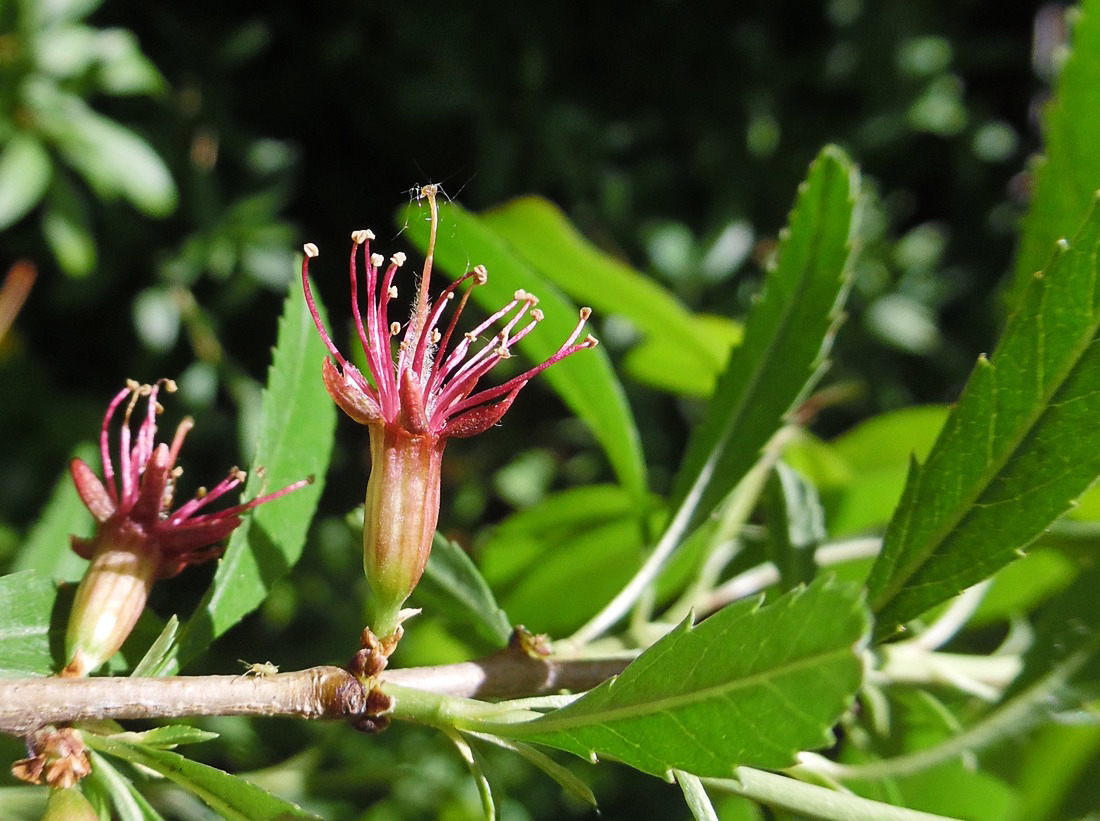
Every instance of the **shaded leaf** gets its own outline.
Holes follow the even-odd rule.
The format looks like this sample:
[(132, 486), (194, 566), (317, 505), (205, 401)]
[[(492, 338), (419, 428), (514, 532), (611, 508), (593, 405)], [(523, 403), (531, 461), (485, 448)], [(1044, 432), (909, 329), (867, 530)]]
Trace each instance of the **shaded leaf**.
[(461, 728), (554, 747), (583, 756), (611, 757), (659, 777), (679, 768), (700, 776), (728, 776), (739, 763), (775, 768), (789, 766), (799, 750), (827, 745), (832, 741), (831, 727), (850, 703), (862, 679), (860, 653), (868, 622), (857, 588), (823, 579), (761, 607), (758, 600), (732, 604), (693, 628), (685, 622), (647, 650), (618, 676), (565, 707), (531, 721), (512, 723), (471, 722)]
[(59, 642), (64, 630), (63, 618), (69, 608), (65, 607), (59, 624), (54, 623), (58, 600), (58, 588), (55, 582), (28, 570), (10, 574), (0, 577), (0, 677), (9, 678), (50, 675), (56, 667), (51, 648), (51, 638)]
[(128, 743), (117, 738), (84, 733), (85, 743), (93, 749), (150, 769), (166, 777), (199, 797), (225, 818), (257, 821), (267, 819), (317, 818), (297, 805), (276, 796), (249, 782), (218, 769), (192, 761), (176, 753)]
[(1100, 208), (1095, 208), (1072, 243), (1061, 242), (1054, 260), (1023, 296), (1019, 310), (1010, 321), (991, 361), (981, 357), (925, 464), (913, 463), (901, 502), (887, 530), (882, 551), (868, 580), (870, 602), (877, 615), (876, 636), (887, 636), (901, 624), (986, 577), (1014, 559), (1100, 475), (1100, 429), (1094, 424), (1100, 409), (1100, 291), (1097, 287), (1097, 250), (1100, 246)]
[(107, 759), (95, 751), (91, 751), (89, 756), (92, 764), (92, 772), (84, 783), (94, 782), (109, 799), (113, 811), (111, 817), (124, 821), (160, 821), (162, 818), (137, 789), (131, 780), (122, 775)]
[(299, 287), (292, 283), (279, 323), (278, 340), (263, 397), (262, 421), (253, 465), (266, 469), (263, 475), (253, 468), (242, 496), (247, 499), (313, 475), (315, 483), (251, 511), (233, 534), (212, 583), (194, 615), (181, 630), (176, 667), (190, 659), (262, 602), (271, 588), (300, 558), (308, 526), (322, 491), (331, 452), (336, 418), (335, 407), (323, 386), (319, 366), (327, 353), (317, 334)]
[(427, 606), (450, 621), (473, 626), (496, 647), (506, 647), (512, 632), (512, 626), (506, 613), (500, 608), (484, 578), (462, 548), (437, 532), (425, 571), (413, 594), (412, 606)]
[(747, 319), (743, 343), (733, 351), (709, 405), (704, 421), (693, 434), (673, 488), (671, 509), (690, 504), (688, 529), (708, 516), (758, 460), (761, 450), (783, 424), (785, 417), (818, 380), (839, 318), (839, 308), (850, 282), (849, 260), (858, 179), (855, 169), (840, 148), (826, 146), (810, 167), (780, 241), (777, 263), (764, 280), (763, 293)]
[(87, 210), (80, 196), (62, 174), (58, 173), (54, 178), (41, 218), (42, 231), (51, 251), (61, 267), (69, 276), (80, 277), (88, 275), (95, 267), (97, 259), (97, 250)]
[[(457, 278), (474, 264), (484, 264), (489, 272), (488, 283), (472, 290), (470, 297), (489, 313), (511, 300), (515, 291), (523, 289), (537, 294), (544, 317), (537, 332), (529, 334), (518, 344), (518, 349), (533, 363), (541, 362), (553, 355), (571, 332), (577, 321), (577, 310), (523, 260), (508, 243), (477, 216), (453, 204), (440, 204), (440, 239), (435, 251), (435, 265), (452, 278)], [(620, 482), (638, 496), (645, 488), (645, 469), (637, 427), (621, 386), (604, 348), (598, 347), (567, 359), (544, 372), (539, 378), (548, 382), (573, 412), (585, 421), (604, 450)], [(398, 218), (407, 226), (410, 239), (423, 251), (427, 248), (428, 226), (417, 206), (413, 205)]]

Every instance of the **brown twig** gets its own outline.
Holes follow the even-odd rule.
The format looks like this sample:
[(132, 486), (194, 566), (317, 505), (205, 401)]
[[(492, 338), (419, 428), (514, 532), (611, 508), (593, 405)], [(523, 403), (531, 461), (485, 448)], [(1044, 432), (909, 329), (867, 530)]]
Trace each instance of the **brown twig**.
[[(43, 725), (94, 719), (141, 719), (220, 715), (287, 716), (311, 719), (347, 719), (362, 716), (367, 709), (367, 696), (361, 683), (346, 670), (332, 666), (319, 666), (299, 671), (254, 677), (230, 675), (147, 678), (121, 677), (0, 679), (0, 732), (24, 737)], [(513, 648), (477, 661), (440, 666), (386, 670), (378, 680), (444, 695), (486, 699), (515, 698), (556, 692), (587, 690), (621, 671), (630, 659), (562, 660), (534, 657)]]

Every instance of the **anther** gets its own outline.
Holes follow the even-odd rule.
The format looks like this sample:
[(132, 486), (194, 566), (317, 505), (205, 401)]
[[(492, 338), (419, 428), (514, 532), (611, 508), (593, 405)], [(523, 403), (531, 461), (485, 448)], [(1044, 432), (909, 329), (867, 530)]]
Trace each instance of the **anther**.
[(396, 299), (398, 295), (398, 290), (395, 285), (391, 285), (387, 292), (388, 297), (391, 299)]
[(390, 334), (395, 337), (400, 331), (400, 322), (395, 321), (390, 324)]
[(306, 243), (303, 247), (305, 255), (309, 258), (313, 258), (319, 255), (319, 251), (316, 245), (312, 243)]
[(486, 267), (483, 265), (477, 265), (473, 270), (474, 275), (473, 280), (473, 284), (478, 285), (483, 285), (487, 282), (488, 276)]
[(533, 320), (537, 322), (541, 322), (544, 318), (544, 314), (541, 309), (535, 308), (530, 312)]
[(373, 253), (370, 258), (370, 262), (375, 268), (380, 267), (384, 263), (384, 259), (383, 255), (377, 253)]
[(402, 252), (396, 252), (391, 258), (391, 262), (398, 267), (400, 267), (405, 263), (407, 256)]
[(592, 311), (591, 307), (582, 307), (579, 313), (580, 319), (586, 321), (590, 318)]

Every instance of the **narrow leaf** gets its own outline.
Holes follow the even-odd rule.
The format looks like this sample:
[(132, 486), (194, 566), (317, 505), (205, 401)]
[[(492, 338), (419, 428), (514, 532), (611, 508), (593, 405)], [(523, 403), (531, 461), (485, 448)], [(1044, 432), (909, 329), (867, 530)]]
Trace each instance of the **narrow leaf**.
[(92, 765), (92, 772), (87, 779), (98, 784), (102, 791), (110, 800), (113, 809), (112, 818), (117, 818), (121, 821), (162, 821), (162, 817), (149, 803), (130, 780), (123, 775), (104, 757), (95, 751), (91, 751), (90, 758)]
[(149, 747), (161, 749), (169, 749), (184, 744), (202, 743), (216, 738), (220, 734), (181, 724), (171, 724), (140, 732), (125, 732), (113, 734), (107, 737), (126, 743), (143, 745)]
[(93, 749), (150, 769), (168, 778), (199, 797), (225, 818), (246, 821), (258, 821), (266, 819), (316, 818), (297, 805), (276, 796), (249, 782), (218, 769), (192, 761), (176, 753), (128, 743), (115, 738), (84, 733), (85, 744)]
[(52, 173), (52, 162), (46, 150), (36, 138), (23, 132), (18, 132), (8, 140), (0, 155), (0, 230), (14, 224), (38, 204), (47, 189)]
[[(503, 238), (521, 259), (574, 300), (592, 307), (597, 315), (626, 317), (644, 337), (645, 350), (673, 366), (662, 372), (645, 368), (635, 359), (638, 374), (646, 374), (663, 388), (678, 386), (682, 392), (707, 396), (728, 357), (729, 349), (739, 336), (735, 330), (715, 329), (715, 316), (702, 323), (672, 294), (656, 282), (595, 247), (582, 236), (558, 207), (540, 197), (522, 197), (480, 214), (482, 223)], [(723, 321), (729, 328), (735, 327), (728, 319)]]
[(709, 515), (757, 461), (762, 449), (784, 422), (784, 418), (818, 380), (839, 318), (839, 310), (850, 281), (850, 254), (858, 174), (840, 148), (825, 147), (811, 166), (806, 181), (802, 183), (787, 229), (782, 233), (776, 265), (766, 277), (762, 296), (748, 317), (742, 346), (734, 349), (709, 405), (704, 421), (693, 434), (672, 491), (672, 509), (691, 504), (688, 529)]
[(470, 736), (516, 753), (550, 777), (569, 794), (580, 801), (593, 807), (597, 806), (596, 798), (591, 789), (570, 770), (552, 759), (545, 753), (531, 745), (507, 740), (498, 736), (476, 733), (469, 733)]
[(495, 646), (506, 647), (512, 632), (512, 626), (506, 614), (497, 603), (488, 585), (475, 565), (460, 546), (437, 532), (425, 571), (413, 595), (413, 605), (418, 606), (430, 605), (431, 611), (440, 613), (449, 621), (472, 626)]
[[(533, 362), (541, 362), (554, 354), (576, 324), (578, 311), (520, 257), (508, 243), (477, 216), (453, 204), (440, 205), (440, 239), (435, 252), (435, 265), (453, 279), (458, 277), (474, 264), (484, 264), (489, 272), (488, 284), (472, 290), (471, 299), (490, 313), (511, 300), (515, 290), (523, 289), (537, 294), (544, 317), (537, 332), (530, 334), (519, 343), (518, 349)], [(560, 362), (539, 376), (557, 392), (572, 411), (585, 421), (604, 450), (621, 484), (639, 496), (645, 489), (645, 469), (637, 426), (605, 350), (598, 347)], [(427, 248), (428, 226), (415, 204), (400, 216), (412, 241), (423, 251)]]
[(698, 776), (676, 769), (674, 776), (683, 793), (688, 807), (696, 821), (719, 821), (718, 816)]
[(157, 675), (165, 666), (169, 665), (173, 653), (173, 649), (179, 626), (178, 616), (172, 614), (162, 631), (130, 674), (133, 677), (147, 677)]
[(584, 757), (607, 756), (659, 777), (679, 768), (700, 776), (728, 776), (739, 763), (773, 768), (791, 765), (798, 751), (831, 743), (831, 727), (850, 703), (863, 675), (859, 652), (867, 630), (867, 618), (856, 588), (824, 580), (787, 594), (767, 607), (751, 600), (725, 608), (693, 628), (686, 623), (669, 633), (633, 662), (620, 676), (603, 684), (569, 705), (532, 721), (513, 723), (466, 722), (461, 728), (559, 748)]
[(0, 677), (11, 678), (49, 675), (55, 670), (55, 662), (51, 649), (51, 641), (60, 642), (64, 629), (64, 621), (68, 608), (55, 617), (58, 601), (58, 588), (56, 583), (31, 571), (23, 571), (0, 577)]
[(878, 617), (876, 635), (887, 636), (899, 625), (983, 579), (1013, 559), (1077, 498), (1100, 475), (1100, 429), (1094, 424), (1100, 409), (1100, 290), (1097, 286), (1097, 251), (1100, 246), (1100, 207), (1095, 207), (1073, 242), (1061, 242), (1051, 263), (1024, 294), (1018, 311), (1010, 320), (991, 361), (981, 357), (924, 465), (913, 463), (903, 496), (888, 528), (881, 553), (868, 578), (869, 600)]
[(1075, 12), (1071, 39), (1072, 51), (1060, 69), (1053, 98), (1042, 114), (1044, 154), (1032, 170), (1033, 188), (1028, 211), (1023, 223), (1009, 303), (1014, 309), (1036, 271), (1041, 270), (1048, 260), (1051, 246), (1070, 228), (1080, 224), (1090, 209), (1093, 193), (1100, 188), (1100, 154), (1094, 148), (1100, 140), (1100, 1), (1085, 0)]
[(198, 609), (181, 631), (177, 665), (190, 659), (262, 602), (274, 583), (298, 561), (304, 544), (306, 531), (322, 491), (331, 452), (336, 419), (335, 408), (321, 382), (320, 365), (326, 355), (298, 287), (292, 284), (279, 325), (278, 340), (263, 397), (262, 422), (253, 466), (266, 469), (263, 475), (253, 468), (243, 495), (247, 499), (313, 475), (315, 483), (253, 510), (233, 534), (210, 587)]

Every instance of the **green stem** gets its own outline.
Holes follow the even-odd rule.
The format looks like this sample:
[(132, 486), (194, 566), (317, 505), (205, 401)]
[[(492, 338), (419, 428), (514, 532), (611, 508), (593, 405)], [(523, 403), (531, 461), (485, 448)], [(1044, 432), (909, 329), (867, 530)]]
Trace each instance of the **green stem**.
[(746, 767), (737, 767), (734, 779), (702, 778), (702, 783), (712, 789), (734, 793), (768, 806), (781, 808), (795, 812), (805, 817), (838, 821), (944, 821), (944, 817), (900, 807), (798, 781), (788, 777)]

